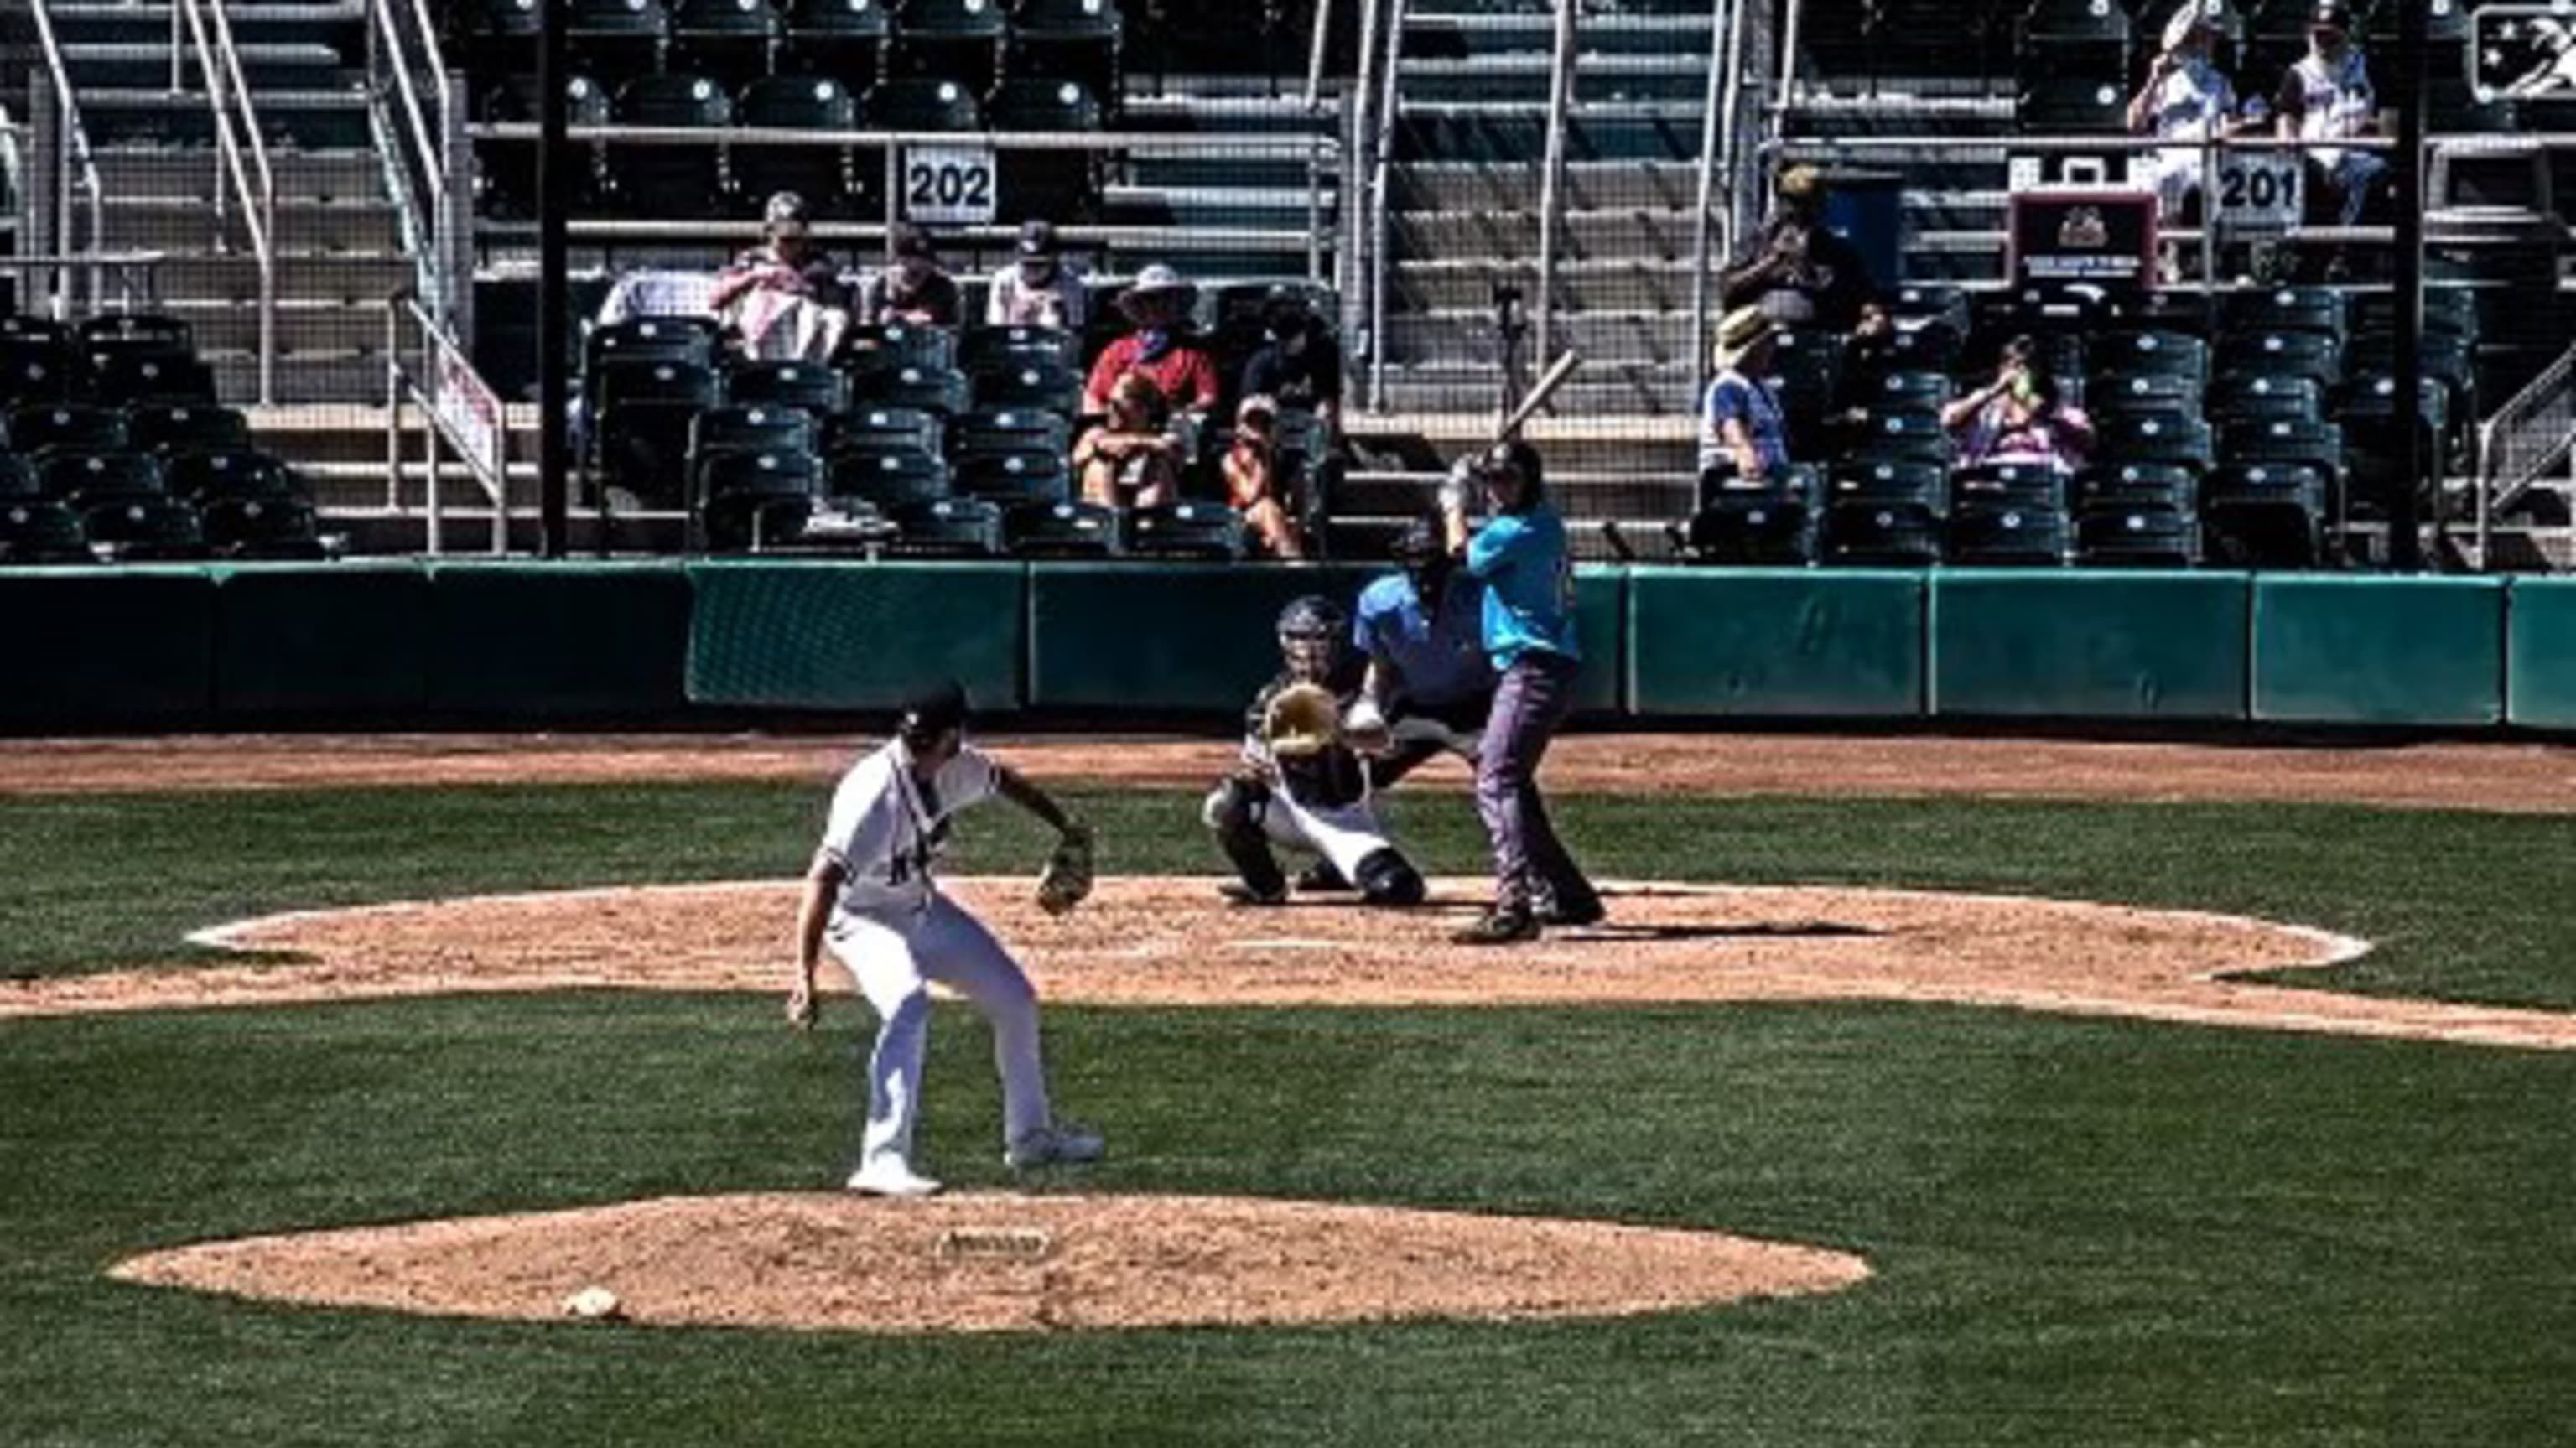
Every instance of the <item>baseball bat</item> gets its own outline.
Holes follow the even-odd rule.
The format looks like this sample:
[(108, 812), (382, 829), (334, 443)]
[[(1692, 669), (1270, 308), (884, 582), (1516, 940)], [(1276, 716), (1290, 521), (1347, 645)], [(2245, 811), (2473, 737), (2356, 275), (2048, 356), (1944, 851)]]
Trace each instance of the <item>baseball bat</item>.
[(1527, 420), (1578, 367), (1582, 359), (1578, 350), (1569, 348), (1559, 354), (1515, 408), (1497, 427), (1492, 441), (1499, 443), (1511, 439)]

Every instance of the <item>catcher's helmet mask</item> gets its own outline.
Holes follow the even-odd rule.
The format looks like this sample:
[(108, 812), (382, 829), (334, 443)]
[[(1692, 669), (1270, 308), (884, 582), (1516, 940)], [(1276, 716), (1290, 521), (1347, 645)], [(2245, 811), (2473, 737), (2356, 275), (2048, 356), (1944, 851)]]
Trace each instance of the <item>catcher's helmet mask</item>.
[(917, 751), (929, 748), (952, 731), (962, 731), (967, 721), (969, 702), (963, 687), (954, 680), (947, 680), (933, 686), (905, 703), (898, 724), (898, 733), (907, 746)]
[(1427, 521), (1417, 520), (1408, 525), (1397, 537), (1391, 550), (1392, 561), (1406, 574), (1422, 607), (1427, 611), (1436, 610), (1440, 604), (1454, 560), (1445, 547), (1437, 528)]
[(1291, 677), (1304, 682), (1322, 682), (1328, 679), (1336, 666), (1345, 619), (1341, 608), (1321, 595), (1305, 595), (1290, 602), (1278, 617), (1276, 631), (1284, 665)]

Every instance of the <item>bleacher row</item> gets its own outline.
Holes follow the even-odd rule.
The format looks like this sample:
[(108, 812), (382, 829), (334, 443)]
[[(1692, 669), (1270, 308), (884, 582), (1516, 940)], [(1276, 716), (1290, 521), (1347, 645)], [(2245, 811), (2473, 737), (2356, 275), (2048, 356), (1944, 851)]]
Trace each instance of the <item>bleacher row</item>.
[(244, 414), (215, 404), (212, 379), (182, 320), (150, 315), (113, 315), (73, 325), (25, 316), (0, 317), (0, 509), (0, 564), (87, 562), (118, 559), (311, 558), (324, 556), (309, 492), (285, 462), (254, 446)]
[[(1090, 131), (1118, 113), (1120, 15), (1112, 0), (914, 0), (893, 8), (874, 0), (793, 0), (781, 10), (756, 0), (577, 0), (568, 19), (570, 123), (719, 129), (750, 127), (813, 131)], [(773, 190), (798, 190), (825, 218), (874, 215), (884, 209), (882, 156), (842, 148), (732, 144), (722, 146), (603, 145), (593, 149), (574, 204), (587, 211), (639, 217), (751, 214)], [(469, 13), (464, 44), (474, 75), (502, 78), (476, 98), (481, 119), (496, 122), (534, 120), (534, 0), (484, 0)], [(999, 191), (1013, 220), (1040, 215), (1059, 221), (1085, 213), (1098, 189), (1090, 159), (1006, 155)], [(526, 217), (533, 206), (533, 148), (486, 143), (486, 215)]]
[[(1875, 348), (1814, 332), (1784, 333), (1773, 368), (1794, 457), (1824, 460), (1767, 480), (1708, 479), (1699, 512), (1675, 537), (1685, 554), (1707, 561), (1767, 563), (2093, 565), (2308, 567), (2332, 563), (2344, 522), (2382, 513), (2402, 468), (2404, 409), (2396, 405), (2388, 296), (2292, 287), (2224, 295), (2213, 328), (2199, 299), (2150, 300), (2126, 314), (2072, 300), (1916, 287), (1899, 294), (1897, 331)], [(1984, 383), (2006, 338), (2033, 337), (2070, 402), (2086, 409), (2097, 436), (2084, 466), (2070, 470), (2016, 462), (1960, 467), (1940, 412), (1963, 388)], [(2435, 448), (2456, 447), (2474, 410), (2476, 313), (2464, 288), (2427, 291), (2423, 395), (2415, 412)]]
[[(1084, 338), (1039, 327), (922, 328), (893, 325), (858, 328), (835, 363), (745, 361), (728, 354), (719, 325), (701, 318), (653, 317), (602, 326), (586, 344), (585, 371), (596, 482), (643, 506), (689, 510), (700, 546), (716, 551), (855, 544), (917, 554), (1102, 556), (1114, 553), (1232, 558), (1244, 551), (1240, 523), (1223, 503), (1203, 497), (1162, 509), (1109, 510), (1078, 501), (1070, 457), (1082, 406)], [(1329, 489), (1329, 439), (1313, 414), (1291, 411), (1280, 417), (1281, 473), (1294, 497), (1319, 501)], [(1223, 431), (1185, 413), (1174, 421), (1192, 463), (1183, 480), (1202, 494)]]

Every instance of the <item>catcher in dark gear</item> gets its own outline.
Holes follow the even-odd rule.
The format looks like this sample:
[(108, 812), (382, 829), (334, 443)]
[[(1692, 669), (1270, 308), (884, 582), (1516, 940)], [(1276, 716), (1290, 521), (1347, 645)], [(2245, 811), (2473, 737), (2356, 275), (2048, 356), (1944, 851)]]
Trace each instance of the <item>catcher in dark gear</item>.
[(1283, 670), (1257, 694), (1247, 712), (1241, 765), (1206, 798), (1202, 816), (1240, 878), (1222, 888), (1228, 898), (1243, 904), (1277, 904), (1288, 896), (1288, 880), (1271, 849), (1274, 843), (1320, 856), (1311, 883), (1356, 885), (1367, 904), (1408, 906), (1423, 901), (1423, 877), (1388, 840), (1375, 814), (1366, 767), (1345, 736), (1344, 717), (1357, 695), (1357, 680), (1341, 646), (1348, 622), (1338, 605), (1313, 594), (1289, 603), (1277, 623)]

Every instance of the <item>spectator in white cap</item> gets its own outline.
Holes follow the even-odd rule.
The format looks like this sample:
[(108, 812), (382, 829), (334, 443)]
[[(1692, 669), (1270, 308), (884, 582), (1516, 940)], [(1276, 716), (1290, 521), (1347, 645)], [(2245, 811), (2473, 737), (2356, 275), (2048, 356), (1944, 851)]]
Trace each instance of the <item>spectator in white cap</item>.
[(961, 294), (953, 278), (941, 267), (932, 237), (916, 224), (898, 223), (890, 237), (890, 264), (868, 278), (861, 292), (861, 319), (871, 325), (899, 325), (915, 327), (955, 327), (961, 323)]
[[(2211, 60), (2217, 29), (2205, 0), (2187, 0), (2165, 25), (2160, 49), (2143, 84), (2127, 106), (2127, 124), (2132, 134), (2193, 142), (2234, 133), (2237, 98), (2230, 82)], [(2157, 153), (2152, 168), (2160, 215), (2169, 220), (2180, 219), (2203, 188), (2203, 153), (2198, 145), (2168, 148)]]
[(1213, 358), (1189, 331), (1197, 290), (1167, 265), (1156, 263), (1142, 268), (1117, 303), (1134, 330), (1111, 343), (1099, 356), (1087, 381), (1083, 411), (1102, 414), (1119, 380), (1131, 372), (1147, 376), (1172, 407), (1204, 413), (1216, 409), (1222, 388)]
[(849, 296), (832, 261), (813, 243), (808, 206), (798, 193), (783, 190), (770, 196), (764, 207), (764, 243), (745, 254), (719, 276), (708, 298), (708, 309), (731, 327), (747, 355), (764, 360), (828, 360), (850, 326)]
[[(2351, 42), (2349, 13), (2340, 0), (2323, 0), (2312, 11), (2307, 30), (2309, 51), (2286, 72), (2274, 102), (2280, 137), (2322, 140), (2369, 136), (2378, 132), (2376, 95), (2360, 48)], [(2318, 146), (2305, 152), (2307, 161), (2336, 204), (2338, 224), (2349, 226), (2359, 223), (2371, 187), (2388, 169), (2384, 158), (2371, 151)]]
[(1015, 247), (1015, 257), (993, 273), (987, 295), (986, 324), (993, 326), (1036, 326), (1079, 332), (1089, 319), (1088, 295), (1079, 268), (1061, 256), (1053, 224), (1033, 219), (1024, 223)]

